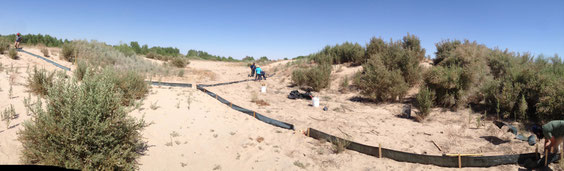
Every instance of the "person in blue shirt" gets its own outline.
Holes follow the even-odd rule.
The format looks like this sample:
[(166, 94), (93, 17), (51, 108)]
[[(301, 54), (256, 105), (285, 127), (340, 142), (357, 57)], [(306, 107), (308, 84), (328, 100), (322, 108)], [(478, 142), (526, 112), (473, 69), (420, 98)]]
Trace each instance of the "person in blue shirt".
[(256, 75), (255, 80), (257, 80), (257, 77), (259, 81), (261, 79), (260, 75), (261, 77), (262, 69), (259, 67), (261, 66), (256, 65), (256, 70), (255, 68)]
[(251, 75), (249, 76), (253, 77), (255, 76), (255, 74), (256, 66), (254, 62), (253, 62), (251, 66), (250, 65), (251, 71)]
[(20, 33), (17, 33), (17, 38), (15, 42), (15, 48), (18, 49), (21, 47), (19, 45), (21, 41), (22, 40), (21, 35)]

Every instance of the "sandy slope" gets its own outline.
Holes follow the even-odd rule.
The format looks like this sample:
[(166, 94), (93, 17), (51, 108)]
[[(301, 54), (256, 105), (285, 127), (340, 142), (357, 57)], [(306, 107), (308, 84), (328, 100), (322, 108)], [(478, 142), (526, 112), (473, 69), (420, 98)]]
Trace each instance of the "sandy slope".
[[(448, 168), (425, 165), (397, 162), (387, 159), (380, 159), (350, 151), (338, 154), (332, 153), (330, 144), (321, 142), (290, 131), (268, 125), (231, 109), (212, 98), (194, 89), (184, 88), (152, 87), (151, 91), (144, 100), (141, 108), (130, 113), (133, 117), (142, 118), (152, 124), (142, 131), (144, 137), (150, 146), (139, 160), (141, 170), (315, 170), (452, 170)], [(449, 153), (466, 153), (481, 152), (487, 154), (504, 154), (526, 152), (532, 152), (531, 147), (511, 139), (509, 135), (487, 123), (475, 130), (476, 114), (472, 114), (473, 121), (468, 125), (468, 111), (456, 112), (443, 112), (435, 109), (428, 121), (421, 123), (396, 117), (402, 104), (374, 104), (349, 101), (354, 93), (338, 95), (334, 87), (318, 94), (323, 99), (322, 104), (327, 104), (330, 110), (326, 111), (308, 106), (310, 102), (302, 100), (290, 100), (285, 97), (293, 88), (288, 87), (289, 79), (283, 73), (267, 80), (268, 90), (266, 94), (258, 93), (260, 82), (250, 82), (211, 88), (211, 90), (239, 105), (258, 111), (268, 116), (295, 124), (297, 129), (312, 127), (339, 136), (349, 135), (352, 140), (371, 145), (381, 144), (387, 148), (418, 153), (441, 154), (429, 141), (433, 140)], [(49, 70), (57, 70), (54, 66), (36, 58), (20, 53), (22, 59), (12, 60), (0, 54), (0, 61), (6, 71), (12, 63), (18, 72), (0, 72), (0, 106), (2, 110), (12, 103), (20, 117), (10, 123), (12, 128), (7, 129), (4, 122), (0, 122), (0, 164), (18, 164), (21, 145), (17, 140), (17, 131), (23, 128), (21, 123), (29, 118), (23, 105), (23, 98), (29, 96), (24, 85), (27, 77), (26, 71), (27, 65), (43, 67)], [(193, 61), (186, 69), (185, 77), (169, 79), (190, 83), (214, 83), (247, 79), (248, 67), (242, 63), (213, 62), (209, 61)], [(472, 168), (463, 170), (515, 170), (520, 167), (513, 165), (490, 168)], [(266, 100), (270, 105), (262, 107), (250, 102), (254, 92), (258, 99)], [(504, 143), (497, 145), (481, 137), (491, 136), (500, 138)], [(8, 97), (10, 75), (14, 75), (13, 98)], [(267, 72), (273, 72), (273, 66), (279, 65), (284, 66), (286, 61), (280, 61), (264, 67)], [(345, 68), (338, 74), (349, 75), (359, 68)], [(38, 54), (39, 50), (25, 49)], [(203, 72), (214, 76), (201, 76)], [(155, 110), (151, 109), (151, 105), (159, 107)], [(187, 101), (190, 96), (190, 109)], [(67, 67), (72, 64), (63, 62)], [(50, 57), (57, 61), (59, 57)]]

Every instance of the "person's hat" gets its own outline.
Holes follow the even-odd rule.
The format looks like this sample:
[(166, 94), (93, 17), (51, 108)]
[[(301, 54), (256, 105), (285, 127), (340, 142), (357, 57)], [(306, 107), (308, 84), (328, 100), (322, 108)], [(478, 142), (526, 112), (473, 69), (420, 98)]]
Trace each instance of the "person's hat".
[(18, 37), (20, 34), (21, 33), (17, 33)]

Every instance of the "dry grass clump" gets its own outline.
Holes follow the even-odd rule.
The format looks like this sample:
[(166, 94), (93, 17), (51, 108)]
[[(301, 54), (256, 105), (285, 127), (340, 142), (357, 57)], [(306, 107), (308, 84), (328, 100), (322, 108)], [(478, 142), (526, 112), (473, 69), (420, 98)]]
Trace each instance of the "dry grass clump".
[(22, 145), (22, 161), (26, 164), (35, 164), (59, 166), (72, 169), (93, 170), (137, 170), (136, 160), (146, 148), (140, 132), (148, 124), (128, 116), (122, 104), (123, 98), (112, 76), (103, 73), (93, 76), (88, 76), (79, 84), (75, 79), (69, 80), (59, 76), (55, 82), (56, 86), (50, 88), (46, 97), (46, 106), (42, 106), (42, 101), (38, 100), (35, 104), (27, 108), (34, 113), (33, 118), (23, 123), (24, 129), (18, 133), (18, 138)]
[(350, 141), (349, 141), (345, 139), (336, 138), (336, 139), (331, 140), (332, 146), (332, 151), (337, 154), (342, 152), (346, 150), (346, 148), (350, 145)]
[(50, 57), (49, 52), (49, 51), (46, 47), (42, 47), (44, 48), (41, 48), (41, 52), (43, 53), (44, 57)]
[(16, 60), (14, 59), (18, 59), (18, 53), (16, 49), (12, 48), (11, 48), (8, 53), (8, 55), (10, 58)]

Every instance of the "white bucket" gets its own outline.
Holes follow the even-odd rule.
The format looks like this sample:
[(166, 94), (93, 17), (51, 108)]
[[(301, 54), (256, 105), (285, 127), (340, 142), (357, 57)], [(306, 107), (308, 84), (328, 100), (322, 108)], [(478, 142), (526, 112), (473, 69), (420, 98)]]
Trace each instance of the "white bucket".
[(319, 99), (318, 97), (313, 97), (312, 99), (314, 108), (315, 107), (319, 107), (319, 102), (320, 104)]
[(261, 93), (266, 93), (266, 86), (262, 86), (261, 89)]

